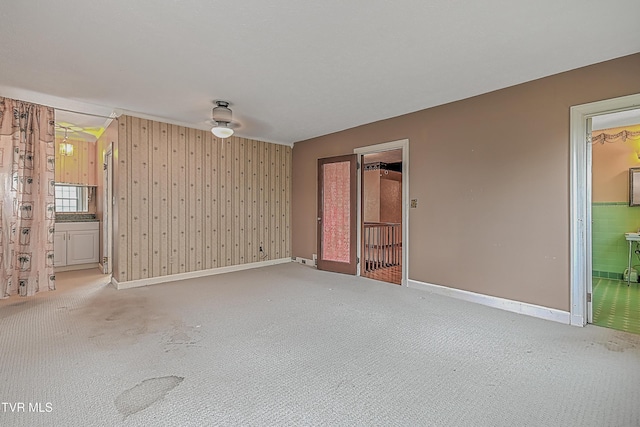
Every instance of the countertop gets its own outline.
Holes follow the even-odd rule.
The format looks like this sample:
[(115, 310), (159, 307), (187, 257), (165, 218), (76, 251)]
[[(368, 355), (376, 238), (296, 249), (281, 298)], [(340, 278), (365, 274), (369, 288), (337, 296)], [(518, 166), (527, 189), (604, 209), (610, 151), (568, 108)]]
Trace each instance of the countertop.
[(71, 214), (69, 213), (65, 214), (61, 213), (57, 213), (55, 221), (56, 223), (71, 222), (94, 222), (98, 221), (96, 218), (95, 214), (75, 214), (77, 213)]

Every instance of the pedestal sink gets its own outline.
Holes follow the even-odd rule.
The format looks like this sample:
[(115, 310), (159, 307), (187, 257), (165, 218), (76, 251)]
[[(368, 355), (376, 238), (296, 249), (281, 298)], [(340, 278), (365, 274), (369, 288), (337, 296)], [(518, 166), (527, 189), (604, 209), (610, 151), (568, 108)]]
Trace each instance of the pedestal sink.
[(627, 278), (627, 282), (629, 286), (630, 284), (631, 276), (631, 272), (632, 246), (634, 241), (640, 241), (640, 233), (636, 232), (628, 232), (630, 233), (625, 233), (625, 238), (629, 243), (628, 263)]

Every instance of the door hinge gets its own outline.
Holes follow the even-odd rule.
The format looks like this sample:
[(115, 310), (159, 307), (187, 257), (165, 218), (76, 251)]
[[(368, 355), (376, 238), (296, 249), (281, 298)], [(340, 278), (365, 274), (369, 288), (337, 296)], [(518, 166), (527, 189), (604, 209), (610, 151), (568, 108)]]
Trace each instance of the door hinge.
[(360, 262), (360, 258), (358, 257), (356, 257), (356, 264), (359, 264)]
[(591, 293), (587, 293), (587, 301), (588, 303), (592, 302), (592, 295)]
[(357, 170), (359, 170), (361, 166), (360, 162), (356, 162), (357, 168), (356, 166)]

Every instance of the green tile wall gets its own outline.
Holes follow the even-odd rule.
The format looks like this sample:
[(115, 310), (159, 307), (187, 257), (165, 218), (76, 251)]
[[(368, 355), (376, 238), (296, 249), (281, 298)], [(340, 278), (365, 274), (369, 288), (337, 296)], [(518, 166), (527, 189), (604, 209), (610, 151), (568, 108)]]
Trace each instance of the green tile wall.
[[(624, 237), (624, 232), (636, 232), (640, 227), (640, 207), (629, 207), (627, 202), (601, 202), (592, 204), (592, 221), (593, 276), (617, 279), (622, 279), (622, 274), (627, 267), (628, 261), (628, 243)], [(640, 259), (634, 253), (631, 265), (640, 271)], [(635, 242), (633, 247), (634, 251), (638, 246)]]

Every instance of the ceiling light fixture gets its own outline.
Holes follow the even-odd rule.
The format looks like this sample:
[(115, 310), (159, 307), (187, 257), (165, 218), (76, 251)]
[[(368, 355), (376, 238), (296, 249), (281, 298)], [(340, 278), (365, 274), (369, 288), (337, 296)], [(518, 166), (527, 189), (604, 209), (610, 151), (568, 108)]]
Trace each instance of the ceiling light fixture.
[(60, 143), (59, 150), (60, 155), (65, 156), (72, 156), (74, 151), (74, 146), (70, 143), (68, 141), (68, 128), (65, 127), (65, 135), (63, 141)]
[(216, 136), (223, 139), (232, 136), (234, 132), (229, 126), (231, 122), (232, 116), (232, 111), (227, 107), (231, 104), (227, 101), (215, 101), (216, 107), (213, 108), (212, 113), (212, 118), (216, 125), (210, 131)]

